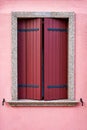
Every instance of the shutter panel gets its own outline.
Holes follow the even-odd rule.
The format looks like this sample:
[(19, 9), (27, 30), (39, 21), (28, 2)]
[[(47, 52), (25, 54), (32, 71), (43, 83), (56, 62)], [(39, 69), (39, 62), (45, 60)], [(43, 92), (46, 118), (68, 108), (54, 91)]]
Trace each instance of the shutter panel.
[(27, 31), (28, 29), (27, 34), (27, 99), (41, 99), (41, 47), (42, 49), (41, 44), (41, 34), (42, 36), (41, 31), (41, 19), (28, 19), (27, 22)]
[(45, 88), (44, 95), (45, 93), (44, 98), (45, 100), (60, 99), (66, 99), (67, 97), (67, 25), (67, 20), (63, 19), (57, 19), (45, 18), (44, 23), (44, 34), (45, 38), (44, 43), (44, 86)]
[(26, 36), (25, 31), (23, 31), (26, 27), (26, 25), (25, 20), (21, 19), (19, 20), (18, 21), (18, 98), (21, 99), (25, 99), (26, 97)]

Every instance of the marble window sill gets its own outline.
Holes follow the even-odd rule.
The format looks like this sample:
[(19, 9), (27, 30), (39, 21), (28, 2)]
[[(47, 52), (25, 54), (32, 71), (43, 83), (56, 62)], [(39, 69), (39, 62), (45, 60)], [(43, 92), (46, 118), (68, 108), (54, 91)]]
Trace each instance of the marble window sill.
[(79, 102), (80, 101), (70, 100), (53, 100), (49, 101), (39, 100), (11, 100), (13, 101), (8, 101), (9, 105), (14, 106), (18, 106), (16, 107), (21, 106), (74, 106), (78, 104)]

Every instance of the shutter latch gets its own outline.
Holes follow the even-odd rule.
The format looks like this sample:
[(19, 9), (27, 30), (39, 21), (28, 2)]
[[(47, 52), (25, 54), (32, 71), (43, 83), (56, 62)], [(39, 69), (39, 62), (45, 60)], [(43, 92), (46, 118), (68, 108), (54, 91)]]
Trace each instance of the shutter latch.
[(84, 103), (81, 97), (80, 100), (80, 101), (83, 107), (83, 103)]
[(3, 106), (5, 102), (5, 99), (3, 97), (2, 104)]

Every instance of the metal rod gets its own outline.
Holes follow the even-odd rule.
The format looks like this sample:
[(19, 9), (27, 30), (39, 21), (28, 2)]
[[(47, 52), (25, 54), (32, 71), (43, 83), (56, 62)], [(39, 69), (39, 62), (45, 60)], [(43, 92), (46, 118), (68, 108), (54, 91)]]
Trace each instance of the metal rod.
[(81, 97), (80, 100), (80, 101), (83, 107), (83, 103), (84, 103)]

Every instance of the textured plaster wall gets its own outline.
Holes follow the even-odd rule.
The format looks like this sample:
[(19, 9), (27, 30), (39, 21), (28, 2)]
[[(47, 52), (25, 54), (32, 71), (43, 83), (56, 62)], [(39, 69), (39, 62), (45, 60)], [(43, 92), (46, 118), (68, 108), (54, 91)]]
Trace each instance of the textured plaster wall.
[[(0, 130), (87, 130), (87, 0), (37, 0), (0, 0)], [(12, 85), (11, 76), (11, 11), (49, 11), (47, 12), (54, 11), (74, 11), (76, 14), (76, 41), (75, 46), (76, 44), (76, 48), (75, 67), (76, 65), (75, 74), (75, 96), (76, 100), (78, 100), (83, 97), (84, 104), (83, 108), (80, 104), (74, 107), (12, 107), (7, 104), (6, 103), (3, 107), (2, 104), (2, 100), (4, 97), (7, 101), (12, 99), (11, 98), (11, 83)]]

